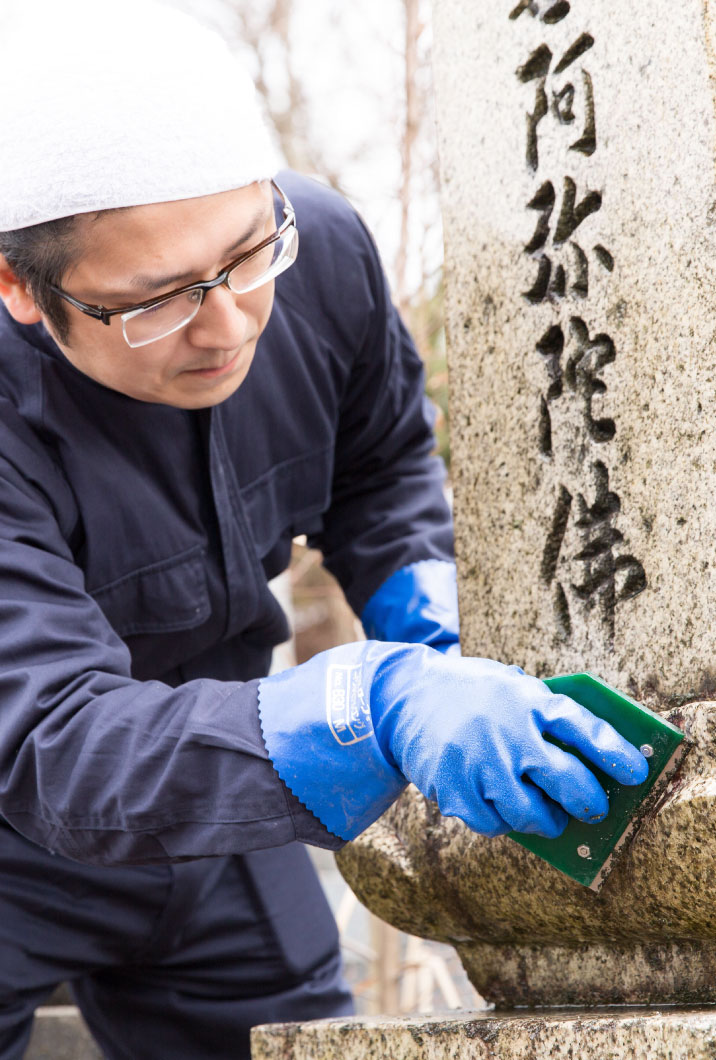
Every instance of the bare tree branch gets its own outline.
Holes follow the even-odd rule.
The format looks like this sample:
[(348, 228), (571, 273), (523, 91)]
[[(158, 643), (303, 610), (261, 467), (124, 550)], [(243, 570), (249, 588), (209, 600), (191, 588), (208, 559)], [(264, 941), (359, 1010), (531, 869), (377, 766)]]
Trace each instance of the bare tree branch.
[[(317, 146), (311, 130), (311, 108), (303, 87), (295, 69), (292, 34), (292, 21), (294, 17), (294, 0), (270, 0), (261, 12), (253, 5), (247, 5), (239, 0), (232, 0), (231, 6), (235, 14), (243, 42), (251, 47), (257, 60), (256, 86), (265, 103), (271, 123), (276, 132), (281, 150), (288, 166), (301, 172), (317, 174), (338, 190), (343, 190), (340, 177)], [(285, 102), (280, 103), (270, 84), (266, 71), (271, 51), (276, 65), (278, 56), (285, 75)]]

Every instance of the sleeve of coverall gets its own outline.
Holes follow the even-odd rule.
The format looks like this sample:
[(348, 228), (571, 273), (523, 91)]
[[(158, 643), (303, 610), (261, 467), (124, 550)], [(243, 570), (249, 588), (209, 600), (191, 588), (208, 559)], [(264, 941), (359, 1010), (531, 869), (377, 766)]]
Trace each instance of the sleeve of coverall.
[(365, 308), (368, 320), (340, 411), (331, 504), (318, 545), (323, 549), (326, 566), (337, 578), (356, 614), (360, 614), (373, 593), (397, 570), (422, 559), (453, 560), (452, 519), (443, 493), (444, 463), (434, 455), (433, 408), (425, 396), (423, 366), (413, 342), (392, 302), (375, 246), (360, 222), (360, 254), (365, 263), (364, 288), (355, 292), (355, 301)]
[(83, 577), (66, 542), (68, 511), (55, 481), (51, 491), (45, 488), (55, 471), (40, 448), (8, 431), (5, 410), (0, 408), (0, 452), (20, 455), (14, 464), (0, 458), (0, 816), (30, 840), (75, 860), (98, 864), (156, 862), (278, 846), (298, 838), (336, 849), (341, 846), (287, 791), (267, 758), (258, 723), (256, 681), (243, 684), (198, 679), (174, 689), (160, 682), (132, 680), (128, 650), (84, 588)]

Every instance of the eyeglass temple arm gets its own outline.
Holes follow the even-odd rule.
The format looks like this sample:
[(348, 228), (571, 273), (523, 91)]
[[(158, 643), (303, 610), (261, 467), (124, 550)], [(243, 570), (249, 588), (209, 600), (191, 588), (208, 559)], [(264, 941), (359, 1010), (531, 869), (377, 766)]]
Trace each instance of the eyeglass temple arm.
[(101, 321), (105, 326), (110, 326), (111, 322), (110, 318), (114, 311), (109, 311), (100, 306), (95, 307), (79, 301), (57, 287), (53, 284), (49, 284), (50, 289), (83, 313)]

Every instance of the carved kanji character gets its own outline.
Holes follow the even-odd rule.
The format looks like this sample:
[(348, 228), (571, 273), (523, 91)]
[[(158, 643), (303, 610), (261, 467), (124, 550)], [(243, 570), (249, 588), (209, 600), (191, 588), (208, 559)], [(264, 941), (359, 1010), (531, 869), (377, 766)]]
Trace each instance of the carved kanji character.
[(612, 340), (606, 333), (599, 333), (591, 340), (584, 320), (578, 317), (572, 317), (570, 321), (570, 330), (576, 346), (575, 352), (568, 358), (564, 375), (567, 384), (571, 390), (579, 393), (584, 401), (584, 411), (586, 428), (593, 441), (600, 443), (609, 441), (615, 436), (616, 428), (614, 420), (610, 418), (595, 419), (592, 410), (593, 395), (605, 393), (607, 388), (600, 375), (604, 367), (616, 359), (616, 350)]
[(590, 506), (582, 494), (577, 496), (578, 517), (575, 524), (583, 541), (583, 546), (573, 559), (586, 565), (585, 577), (581, 584), (572, 584), (572, 590), (590, 609), (599, 604), (611, 638), (614, 634), (615, 612), (618, 603), (643, 591), (647, 583), (645, 571), (641, 563), (632, 555), (614, 555), (615, 548), (623, 543), (624, 537), (613, 523), (621, 508), (619, 496), (609, 488), (609, 471), (599, 460), (592, 465), (595, 479), (595, 502)]
[[(537, 274), (531, 288), (522, 294), (532, 305), (548, 300), (557, 301), (565, 296), (567, 285), (565, 266), (560, 263), (553, 266), (553, 254), (547, 252), (551, 231), (551, 220), (555, 205), (555, 191), (551, 180), (542, 184), (526, 207), (540, 213), (533, 234), (523, 250), (537, 261)], [(600, 209), (602, 198), (598, 191), (588, 191), (577, 204), (575, 182), (569, 177), (565, 177), (563, 195), (558, 218), (551, 244), (558, 249), (589, 215)], [(573, 277), (570, 289), (576, 297), (585, 298), (588, 293), (589, 272), (587, 256), (580, 246), (571, 239), (569, 243), (573, 257)], [(593, 249), (602, 266), (610, 271), (614, 263), (611, 254), (600, 244)]]
[[(538, 126), (550, 111), (546, 87), (553, 56), (549, 47), (543, 43), (536, 48), (516, 72), (520, 81), (526, 84), (536, 80), (534, 109), (527, 113), (527, 138), (526, 157), (528, 166), (534, 173), (539, 164)], [(570, 149), (590, 156), (596, 148), (596, 128), (593, 83), (589, 73), (582, 68), (581, 73), (584, 98), (584, 126), (578, 138), (570, 145)], [(569, 125), (575, 121), (574, 102), (576, 91), (574, 83), (569, 82), (558, 89), (552, 89), (552, 112), (561, 125)], [(584, 32), (564, 53), (552, 72), (555, 76), (564, 72), (594, 45), (594, 37)]]

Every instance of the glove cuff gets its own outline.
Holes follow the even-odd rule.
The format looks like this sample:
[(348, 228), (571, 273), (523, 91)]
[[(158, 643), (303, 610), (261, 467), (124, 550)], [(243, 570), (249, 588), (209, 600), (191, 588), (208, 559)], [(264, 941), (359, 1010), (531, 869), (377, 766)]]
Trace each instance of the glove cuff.
[(353, 839), (385, 812), (407, 784), (405, 778), (385, 757), (376, 736), (371, 711), (371, 684), (378, 668), (398, 647), (365, 642), (345, 645), (320, 654), (302, 665), (261, 680), (258, 687), (259, 715), (264, 741), (270, 758), (281, 779), (296, 797), (334, 834), (345, 840)]
[(432, 559), (415, 562), (395, 572), (371, 597), (360, 616), (367, 638), (375, 640), (426, 644), (441, 652), (456, 651), (459, 640), (458, 602), (455, 564), (443, 560)]

